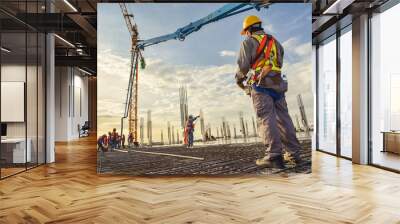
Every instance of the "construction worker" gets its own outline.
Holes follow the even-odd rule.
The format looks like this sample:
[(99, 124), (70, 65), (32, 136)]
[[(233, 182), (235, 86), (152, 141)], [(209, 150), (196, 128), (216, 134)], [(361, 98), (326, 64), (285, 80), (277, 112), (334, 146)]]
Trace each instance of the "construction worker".
[(113, 149), (113, 140), (112, 133), (110, 132), (108, 132), (108, 136), (107, 143), (108, 141), (108, 146), (110, 149), (111, 152)]
[(187, 142), (187, 147), (193, 147), (194, 135), (193, 137), (194, 129), (194, 123), (196, 119), (200, 117), (200, 116), (193, 117), (193, 115), (189, 115), (188, 119), (186, 123), (185, 130), (185, 134), (187, 138), (188, 144)]
[(266, 153), (264, 157), (256, 160), (256, 164), (261, 167), (282, 169), (285, 168), (283, 159), (282, 148), (282, 140), (286, 145), (286, 149), (297, 164), (301, 163), (300, 152), (301, 147), (296, 135), (295, 129), (292, 121), (289, 115), (285, 95), (287, 88), (287, 83), (281, 73), (283, 61), (284, 50), (281, 44), (271, 35), (265, 33), (263, 29), (261, 20), (257, 16), (251, 15), (244, 18), (241, 34), (246, 36), (244, 41), (242, 42), (237, 62), (238, 68), (235, 77), (238, 86), (251, 96), (257, 119), (261, 136), (266, 147)]
[(111, 143), (112, 149), (116, 149), (118, 146), (118, 133), (116, 132), (116, 128), (113, 128), (111, 139), (112, 141)]
[(122, 146), (123, 150), (125, 147), (125, 134), (122, 134), (121, 138)]
[(132, 147), (133, 143), (133, 134), (131, 131), (128, 135), (128, 147)]
[(108, 139), (106, 134), (103, 134), (103, 135), (99, 137), (97, 141), (98, 147), (98, 151), (104, 152), (107, 151), (108, 147)]

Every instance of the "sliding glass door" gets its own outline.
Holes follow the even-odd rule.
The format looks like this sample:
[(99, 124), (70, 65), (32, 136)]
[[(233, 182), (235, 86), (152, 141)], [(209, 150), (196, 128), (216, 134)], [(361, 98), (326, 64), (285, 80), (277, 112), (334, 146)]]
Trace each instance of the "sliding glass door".
[[(0, 44), (1, 48), (0, 67), (0, 91), (1, 89), (0, 106), (1, 139), (0, 150), (0, 177), (1, 179), (37, 166), (45, 162), (45, 57), (45, 35), (37, 30), (20, 21), (7, 14), (0, 12)], [(21, 1), (14, 5), (15, 2), (1, 2), (0, 6), (14, 7), (21, 16), (26, 12), (31, 13), (39, 13), (43, 11), (44, 1)]]
[(340, 155), (344, 157), (351, 158), (352, 156), (352, 37), (351, 26), (348, 26), (347, 28), (341, 31), (340, 42), (340, 55), (339, 59), (340, 67)]
[(336, 36), (332, 36), (332, 37), (320, 44), (318, 48), (318, 87), (317, 93), (318, 99), (318, 106), (317, 110), (318, 116), (318, 131), (317, 135), (318, 147), (317, 149), (331, 153), (336, 153), (336, 115), (336, 94), (337, 96), (336, 87)]
[(316, 65), (317, 75), (316, 79), (317, 83), (317, 105), (316, 109), (317, 119), (317, 149), (321, 151), (350, 159), (352, 156), (352, 26), (349, 25), (338, 32), (334, 35), (323, 41), (318, 45), (317, 50)]
[(372, 69), (371, 74), (371, 96), (370, 100), (371, 108), (370, 114), (371, 126), (371, 138), (372, 142), (371, 157), (372, 164), (395, 170), (400, 171), (400, 102), (399, 98), (400, 92), (400, 69), (398, 57), (400, 50), (400, 34), (397, 27), (400, 20), (400, 4), (397, 5), (379, 14), (374, 15), (371, 20), (371, 65)]

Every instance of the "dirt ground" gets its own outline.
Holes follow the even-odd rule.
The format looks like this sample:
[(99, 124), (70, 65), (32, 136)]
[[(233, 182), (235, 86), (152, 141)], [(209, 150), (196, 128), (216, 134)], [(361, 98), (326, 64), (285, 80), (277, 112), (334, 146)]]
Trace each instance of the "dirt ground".
[(295, 167), (294, 164), (286, 154), (286, 169), (282, 170), (276, 169), (261, 169), (255, 165), (255, 160), (262, 157), (264, 152), (265, 148), (261, 143), (250, 143), (194, 146), (196, 147), (189, 149), (183, 146), (144, 147), (121, 150), (116, 150), (112, 152), (98, 152), (98, 173), (118, 174), (138, 176), (157, 175), (155, 176), (176, 175), (180, 176), (195, 175), (228, 175), (251, 174), (272, 174), (283, 173), (287, 174), (300, 173), (311, 173), (311, 140), (301, 141), (302, 147), (301, 156), (305, 162), (301, 165)]

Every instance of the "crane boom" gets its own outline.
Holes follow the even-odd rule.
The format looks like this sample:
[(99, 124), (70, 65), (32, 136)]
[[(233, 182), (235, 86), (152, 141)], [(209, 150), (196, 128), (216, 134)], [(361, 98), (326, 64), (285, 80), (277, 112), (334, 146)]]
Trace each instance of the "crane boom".
[(168, 34), (153, 38), (145, 40), (138, 40), (138, 47), (143, 50), (146, 47), (153, 45), (170, 40), (175, 39), (183, 41), (190, 34), (199, 30), (204, 26), (208, 24), (243, 12), (253, 9), (259, 10), (262, 8), (269, 8), (270, 3), (267, 2), (263, 3), (234, 3), (226, 4), (220, 8), (204, 17), (188, 24), (188, 25), (179, 28), (173, 33)]

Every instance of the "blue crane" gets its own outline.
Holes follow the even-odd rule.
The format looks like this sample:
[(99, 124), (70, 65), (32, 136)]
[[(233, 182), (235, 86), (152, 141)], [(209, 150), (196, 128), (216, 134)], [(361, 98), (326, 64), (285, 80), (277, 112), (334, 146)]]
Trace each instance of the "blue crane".
[(190, 34), (199, 30), (206, 25), (226, 18), (240, 13), (254, 9), (258, 11), (263, 8), (268, 8), (271, 3), (267, 1), (256, 3), (232, 3), (226, 4), (215, 11), (202, 18), (190, 23), (187, 25), (177, 29), (175, 32), (146, 40), (138, 40), (138, 33), (136, 25), (133, 21), (133, 15), (128, 13), (125, 3), (120, 3), (122, 12), (132, 39), (131, 58), (131, 69), (125, 106), (124, 115), (121, 119), (121, 136), (123, 132), (123, 120), (129, 117), (129, 126), (130, 134), (133, 134), (133, 143), (137, 146), (137, 121), (138, 101), (137, 97), (138, 93), (138, 63), (141, 62), (141, 67), (144, 68), (145, 64), (144, 59), (141, 53), (145, 48), (154, 45), (174, 39), (182, 41)]

